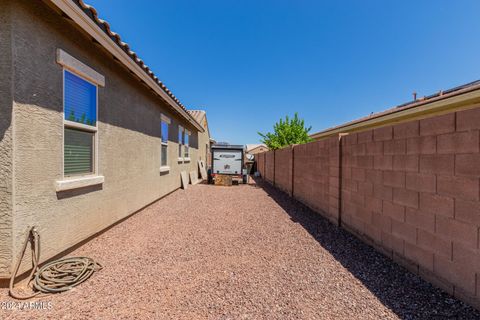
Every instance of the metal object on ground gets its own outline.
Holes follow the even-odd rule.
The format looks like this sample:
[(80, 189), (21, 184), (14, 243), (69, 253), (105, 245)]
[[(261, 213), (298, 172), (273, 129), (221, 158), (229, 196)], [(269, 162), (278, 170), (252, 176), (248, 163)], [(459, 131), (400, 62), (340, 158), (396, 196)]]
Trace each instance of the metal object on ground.
[[(43, 293), (55, 293), (69, 290), (85, 281), (96, 271), (102, 270), (102, 265), (90, 258), (86, 257), (75, 257), (65, 258), (48, 263), (39, 269), (39, 235), (35, 227), (29, 230), (26, 236), (22, 249), (15, 266), (13, 275), (10, 280), (9, 289), (9, 294), (14, 298), (22, 300), (29, 299)], [(14, 291), (14, 286), (15, 278), (17, 274), (27, 246), (31, 241), (32, 253), (32, 270), (29, 276), (28, 284), (35, 291), (31, 294), (21, 295)]]

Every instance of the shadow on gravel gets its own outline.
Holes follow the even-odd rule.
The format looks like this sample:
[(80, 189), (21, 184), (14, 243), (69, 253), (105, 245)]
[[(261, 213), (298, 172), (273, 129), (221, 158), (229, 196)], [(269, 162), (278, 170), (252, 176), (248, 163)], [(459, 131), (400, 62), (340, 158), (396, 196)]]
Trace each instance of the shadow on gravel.
[(334, 225), (320, 215), (276, 188), (259, 178), (254, 178), (257, 187), (263, 188), (274, 201), (283, 208), (293, 221), (300, 224), (339, 262), (368, 288), (383, 304), (394, 312), (402, 319), (480, 319), (480, 312), (440, 290), (381, 254), (372, 247), (364, 243), (345, 230)]

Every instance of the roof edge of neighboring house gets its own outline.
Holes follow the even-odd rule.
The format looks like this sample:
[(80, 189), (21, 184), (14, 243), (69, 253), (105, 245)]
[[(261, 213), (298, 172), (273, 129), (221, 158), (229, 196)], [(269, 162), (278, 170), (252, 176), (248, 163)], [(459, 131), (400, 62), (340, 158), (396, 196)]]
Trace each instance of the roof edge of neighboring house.
[(213, 149), (239, 149), (244, 150), (244, 145), (240, 145), (220, 144), (216, 144), (211, 147)]
[(471, 103), (480, 103), (480, 80), (460, 86), (409, 102), (381, 112), (371, 114), (371, 115), (314, 133), (309, 136), (314, 139), (325, 138), (336, 134), (353, 132), (394, 123), (404, 122), (416, 118), (421, 118), (433, 114), (439, 114), (446, 113), (454, 109), (466, 109), (471, 108)]
[(116, 59), (138, 77), (169, 105), (175, 111), (197, 129), (202, 132), (204, 131), (203, 127), (189, 114), (185, 106), (175, 96), (137, 55), (130, 47), (127, 43), (121, 41), (121, 37), (116, 33), (111, 31), (109, 23), (99, 18), (96, 9), (80, 0), (47, 0), (66, 15), (112, 55)]
[(268, 148), (267, 145), (266, 145), (262, 143), (263, 144), (259, 144), (254, 147), (250, 149), (247, 149), (247, 144), (245, 148), (246, 150), (246, 152), (252, 152), (252, 151), (262, 147)]

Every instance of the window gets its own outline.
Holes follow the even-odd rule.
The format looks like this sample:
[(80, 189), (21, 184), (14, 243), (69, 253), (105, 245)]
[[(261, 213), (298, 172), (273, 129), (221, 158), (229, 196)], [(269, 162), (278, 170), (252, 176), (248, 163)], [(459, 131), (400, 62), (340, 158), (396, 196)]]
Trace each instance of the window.
[(185, 130), (184, 139), (184, 158), (187, 159), (189, 158), (189, 142), (190, 132), (187, 130)]
[(167, 171), (169, 170), (168, 163), (168, 135), (170, 120), (169, 118), (163, 115), (162, 114), (161, 121), (161, 171)]
[(182, 147), (182, 146), (184, 143), (184, 128), (181, 126), (179, 126), (178, 137), (178, 157), (180, 161), (183, 160)]
[(105, 77), (96, 71), (61, 49), (56, 49), (56, 62), (63, 67), (63, 124), (63, 159), (62, 178), (55, 183), (57, 192), (96, 185), (103, 184), (105, 178), (98, 173), (98, 129), (97, 125), (98, 107), (98, 87), (105, 87)]
[(64, 173), (65, 177), (94, 174), (96, 170), (95, 158), (96, 152), (95, 152), (97, 128), (97, 86), (69, 71), (64, 70)]

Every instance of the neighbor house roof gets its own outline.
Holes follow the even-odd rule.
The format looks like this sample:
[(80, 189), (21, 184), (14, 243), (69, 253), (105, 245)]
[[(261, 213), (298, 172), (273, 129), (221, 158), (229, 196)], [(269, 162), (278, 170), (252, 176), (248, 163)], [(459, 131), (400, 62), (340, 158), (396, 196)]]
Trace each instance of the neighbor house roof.
[(243, 150), (244, 148), (244, 146), (243, 145), (239, 145), (221, 144), (216, 144), (211, 147), (213, 149), (239, 149)]
[[(199, 130), (203, 132), (203, 127), (188, 113), (186, 108), (179, 100), (163, 83), (134, 51), (132, 51), (129, 45), (121, 40), (120, 35), (112, 31), (108, 22), (99, 18), (96, 9), (80, 0), (49, 0), (66, 15), (72, 19), (78, 26), (91, 35), (93, 39), (113, 54), (113, 56), (128, 68), (144, 82), (150, 87), (183, 117)], [(118, 48), (117, 50), (112, 45)]]
[(245, 146), (246, 152), (249, 152), (255, 149), (261, 147), (266, 147), (264, 148), (268, 147), (264, 144), (246, 144), (246, 148)]
[(458, 108), (466, 105), (472, 102), (480, 102), (480, 79), (448, 90), (442, 90), (434, 94), (417, 99), (377, 113), (373, 113), (368, 116), (357, 119), (310, 135), (310, 137), (317, 139), (340, 133), (345, 133), (359, 130), (371, 127), (385, 125), (394, 122), (398, 122), (417, 117), (421, 117), (427, 114), (445, 112), (453, 108)]

